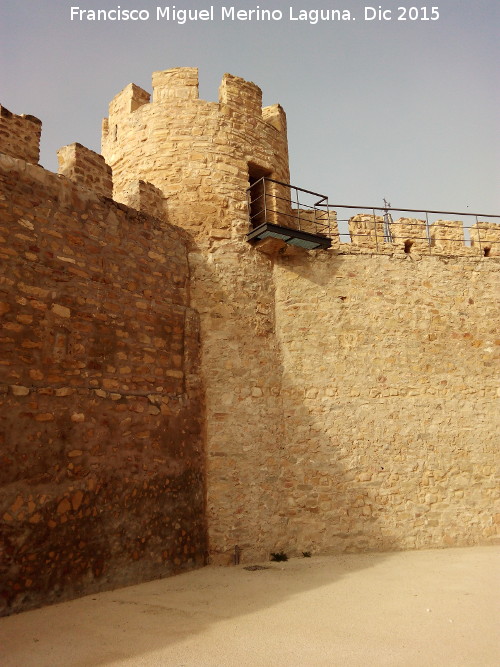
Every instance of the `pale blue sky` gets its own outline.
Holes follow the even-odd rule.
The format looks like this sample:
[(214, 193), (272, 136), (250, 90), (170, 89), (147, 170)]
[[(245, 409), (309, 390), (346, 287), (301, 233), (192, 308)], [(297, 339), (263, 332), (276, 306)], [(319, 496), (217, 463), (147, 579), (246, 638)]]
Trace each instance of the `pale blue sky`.
[[(498, 125), (500, 102), (499, 52), (500, 4), (497, 0), (432, 0), (439, 9), (439, 21), (397, 21), (397, 6), (424, 6), (422, 2), (380, 2), (371, 4), (393, 10), (392, 22), (363, 21), (363, 7), (372, 3), (355, 0), (340, 2), (235, 1), (239, 8), (272, 8), (284, 11), (283, 21), (237, 23), (201, 22), (185, 25), (163, 22), (82, 23), (69, 21), (71, 4), (86, 8), (143, 8), (153, 12), (158, 3), (145, 0), (110, 2), (103, 0), (0, 0), (0, 102), (13, 112), (34, 114), (43, 121), (41, 164), (52, 170), (56, 170), (56, 149), (75, 140), (99, 152), (101, 120), (112, 97), (131, 81), (151, 91), (151, 71), (180, 66), (200, 67), (200, 97), (215, 101), (220, 80), (225, 71), (256, 82), (262, 89), (265, 104), (281, 103), (287, 113), (292, 184), (327, 194), (333, 203), (381, 205), (383, 197), (400, 207), (500, 213), (499, 187), (500, 136)], [(350, 9), (357, 21), (314, 24), (288, 21), (290, 3), (296, 10), (318, 8)], [(207, 8), (211, 2), (171, 2), (178, 8)], [(212, 1), (216, 13), (232, 3)]]

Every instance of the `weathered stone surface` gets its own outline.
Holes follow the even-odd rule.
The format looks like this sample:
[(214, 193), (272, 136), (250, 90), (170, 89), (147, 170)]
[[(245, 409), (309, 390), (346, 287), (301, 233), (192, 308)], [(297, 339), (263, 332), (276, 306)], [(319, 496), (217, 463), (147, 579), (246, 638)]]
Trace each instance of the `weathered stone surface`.
[(58, 162), (59, 164), (58, 173), (65, 176), (74, 183), (82, 187), (86, 188), (99, 195), (111, 198), (113, 189), (111, 168), (105, 162), (104, 158), (100, 155), (78, 143), (74, 143), (60, 148), (58, 152)]
[(349, 219), (349, 232), (351, 237), (351, 241), (353, 245), (363, 246), (372, 249), (377, 250), (384, 244), (384, 218), (371, 214), (357, 214)]
[(498, 301), (493, 295), (500, 292), (500, 264), (480, 259), (421, 257), (417, 263), (402, 256), (337, 255), (325, 253), (304, 258), (281, 256), (275, 265), (277, 330), (284, 370), (281, 392), (285, 429), (279, 488), (286, 491), (282, 512), (287, 521), (287, 541), (280, 545), (290, 550), (347, 551), (407, 549), (488, 543), (494, 539), (493, 516), (499, 497), (495, 460), (500, 419), (494, 407), (499, 363), (500, 342), (496, 332)]
[(24, 396), (29, 395), (30, 391), (28, 387), (16, 385), (11, 385), (11, 390), (14, 396)]
[(30, 115), (17, 115), (12, 113), (4, 107), (0, 105), (0, 152), (5, 153), (10, 156), (24, 160), (30, 163), (37, 164), (39, 159), (39, 149), (42, 124), (40, 120)]
[(488, 222), (478, 222), (470, 228), (471, 247), (477, 249), (480, 255), (491, 257), (496, 256), (500, 256), (500, 225)]
[(438, 220), (430, 226), (431, 246), (442, 253), (455, 254), (464, 247), (464, 235), (462, 222), (458, 220)]
[[(188, 302), (186, 234), (149, 216), (100, 197), (40, 168), (0, 155), (0, 256), (1, 349), (0, 382), (11, 390), (0, 394), (0, 540), (2, 545), (0, 613), (7, 613), (111, 587), (151, 579), (203, 564), (206, 550), (202, 430), (203, 402), (199, 379), (186, 386), (184, 374), (199, 378), (199, 322)], [(165, 413), (147, 413), (139, 403), (152, 393), (167, 402)], [(117, 395), (104, 391), (109, 382)], [(19, 220), (26, 234), (19, 236)]]
[(430, 252), (429, 247), (430, 245), (427, 236), (426, 221), (414, 218), (400, 218), (393, 221), (390, 225), (390, 229), (394, 245), (401, 250), (408, 254), (416, 252)]
[[(0, 473), (5, 609), (9, 611), (175, 572), (205, 562), (232, 563), (236, 552), (243, 562), (283, 549), (290, 553), (356, 551), (492, 543), (498, 534), (498, 486), (493, 454), (499, 414), (493, 408), (499, 344), (497, 226), (482, 222), (471, 230), (471, 247), (464, 246), (462, 222), (435, 222), (428, 241), (422, 220), (401, 218), (392, 225), (394, 243), (386, 242), (383, 219), (363, 214), (350, 218), (351, 244), (335, 242), (329, 252), (288, 251), (265, 254), (245, 242), (248, 225), (246, 192), (250, 180), (266, 175), (289, 182), (285, 115), (280, 106), (261, 108), (261, 92), (256, 85), (226, 74), (217, 103), (198, 99), (197, 69), (180, 68), (153, 74), (153, 103), (147, 92), (131, 84), (112, 100), (103, 128), (103, 155), (113, 170), (115, 200), (106, 199), (97, 173), (110, 174), (99, 155), (79, 167), (73, 157), (74, 178), (62, 178), (10, 155), (0, 155), (0, 361)], [(272, 190), (281, 197), (275, 223), (292, 211), (283, 185)], [(307, 230), (316, 224), (311, 212), (294, 209)]]
[[(153, 74), (153, 104), (143, 104), (131, 113), (117, 101), (129, 94), (126, 88), (110, 105), (110, 114), (102, 140), (102, 153), (113, 169), (114, 197), (126, 202), (131, 182), (142, 180), (154, 185), (168, 202), (168, 221), (191, 232), (198, 251), (190, 253), (190, 277), (191, 305), (201, 314), (202, 370), (207, 406), (207, 518), (212, 562), (232, 563), (235, 543), (245, 548), (245, 557), (265, 556), (285, 527), (278, 512), (279, 496), (266, 490), (282, 445), (282, 425), (277, 397), (271, 395), (272, 388), (280, 387), (281, 375), (279, 352), (274, 334), (274, 290), (271, 261), (244, 242), (248, 227), (246, 195), (251, 170), (267, 173), (279, 181), (289, 182), (285, 113), (278, 107), (262, 111), (262, 93), (256, 85), (226, 74), (219, 90), (219, 104), (198, 99), (197, 69), (179, 68)], [(262, 386), (251, 395), (257, 377)]]

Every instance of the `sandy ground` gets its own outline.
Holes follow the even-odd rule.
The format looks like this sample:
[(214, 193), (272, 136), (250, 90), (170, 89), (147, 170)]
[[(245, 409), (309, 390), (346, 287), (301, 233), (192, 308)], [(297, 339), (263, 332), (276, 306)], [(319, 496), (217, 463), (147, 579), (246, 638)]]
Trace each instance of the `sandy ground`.
[(499, 619), (500, 547), (474, 548), (292, 559), (285, 563), (264, 563), (269, 569), (248, 572), (243, 565), (230, 568), (209, 567), (172, 578), (100, 594), (0, 619), (0, 664), (4, 667), (40, 667), (116, 665), (217, 666), (336, 666), (365, 665), (498, 667), (500, 663)]

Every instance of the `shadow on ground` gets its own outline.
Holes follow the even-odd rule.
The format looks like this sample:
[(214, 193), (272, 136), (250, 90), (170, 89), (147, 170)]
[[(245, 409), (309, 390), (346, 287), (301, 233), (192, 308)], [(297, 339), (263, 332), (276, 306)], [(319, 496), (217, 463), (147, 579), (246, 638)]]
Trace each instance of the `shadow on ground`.
[[(264, 636), (269, 629), (257, 622), (258, 634), (255, 638), (256, 620), (264, 609), (270, 612), (271, 618), (282, 613), (284, 603), (298, 609), (300, 626), (300, 601), (303, 594), (316, 588), (328, 587), (362, 569), (376, 567), (391, 554), (358, 554), (345, 556), (291, 559), (287, 562), (264, 562), (259, 564), (267, 569), (245, 570), (246, 565), (228, 568), (210, 567), (162, 580), (102, 593), (0, 619), (0, 641), (3, 648), (3, 667), (42, 667), (106, 665), (127, 660), (127, 664), (185, 664), (163, 658), (161, 662), (143, 662), (142, 656), (160, 651), (168, 657), (168, 648), (198, 635), (201, 641), (215, 630), (218, 624), (226, 623), (244, 630), (246, 623), (255, 640)], [(210, 664), (200, 655), (199, 665)]]
[(471, 548), (303, 558), (272, 564), (269, 569), (247, 571), (244, 565), (228, 568), (209, 567), (160, 581), (112, 591), (0, 619), (0, 651), (2, 667), (109, 667), (163, 665), (179, 667), (214, 667), (244, 665), (253, 667), (364, 666), (368, 664), (390, 666), (497, 667), (500, 655), (496, 624), (498, 616), (498, 547), (475, 547)]

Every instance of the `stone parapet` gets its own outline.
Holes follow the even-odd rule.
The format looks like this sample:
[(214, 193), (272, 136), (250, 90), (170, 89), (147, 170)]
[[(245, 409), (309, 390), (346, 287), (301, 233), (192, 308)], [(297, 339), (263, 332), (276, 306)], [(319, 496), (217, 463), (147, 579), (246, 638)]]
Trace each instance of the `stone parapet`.
[(378, 248), (384, 241), (384, 217), (367, 214), (357, 214), (349, 219), (348, 226), (352, 244), (369, 248)]
[(117, 115), (125, 113), (131, 113), (144, 104), (149, 103), (150, 99), (150, 94), (135, 84), (131, 83), (125, 87), (122, 91), (115, 96), (109, 105), (109, 115)]
[(38, 164), (39, 158), (39, 151), (42, 122), (36, 117), (29, 115), (17, 115), (12, 113), (4, 107), (0, 105), (0, 151), (13, 157), (21, 159), (33, 164)]
[(170, 100), (177, 100), (198, 99), (198, 68), (181, 67), (163, 71), (157, 71), (152, 73), (153, 99), (153, 103), (158, 103), (167, 102)]
[(493, 257), (500, 255), (500, 225), (489, 222), (478, 222), (470, 228), (471, 245), (480, 255)]
[(454, 254), (460, 251), (465, 245), (463, 223), (458, 220), (438, 220), (429, 226), (429, 230), (432, 248), (439, 252), (450, 254)]
[(122, 202), (126, 205), (160, 219), (167, 219), (166, 201), (161, 191), (150, 183), (140, 180), (129, 183), (122, 191)]
[[(500, 225), (489, 221), (479, 222), (469, 227), (460, 220), (438, 220), (431, 224), (422, 219), (402, 217), (386, 223), (383, 217), (366, 214), (357, 214), (348, 220), (349, 241), (332, 244), (332, 248), (343, 254), (378, 254), (389, 255), (403, 253), (425, 255), (475, 257), (491, 257), (500, 255)], [(339, 234), (333, 225), (331, 234)], [(336, 215), (334, 211), (330, 209), (330, 216)], [(470, 241), (466, 240), (469, 235)]]
[(60, 148), (57, 154), (59, 164), (58, 173), (65, 176), (74, 183), (79, 186), (90, 190), (98, 195), (111, 198), (113, 193), (112, 172), (111, 167), (107, 165), (103, 157), (100, 155), (78, 143), (74, 143)]
[(428, 251), (429, 245), (427, 238), (427, 232), (426, 221), (414, 218), (400, 218), (390, 223), (390, 229), (393, 244), (399, 249), (403, 249), (405, 253), (416, 252), (423, 252)]
[(246, 81), (239, 77), (226, 73), (219, 88), (219, 103), (223, 106), (228, 106), (240, 113), (252, 114), (262, 116), (262, 91), (256, 84)]
[(270, 124), (276, 128), (280, 132), (286, 134), (287, 128), (286, 115), (284, 109), (278, 104), (268, 106), (262, 108), (262, 117), (264, 121)]

